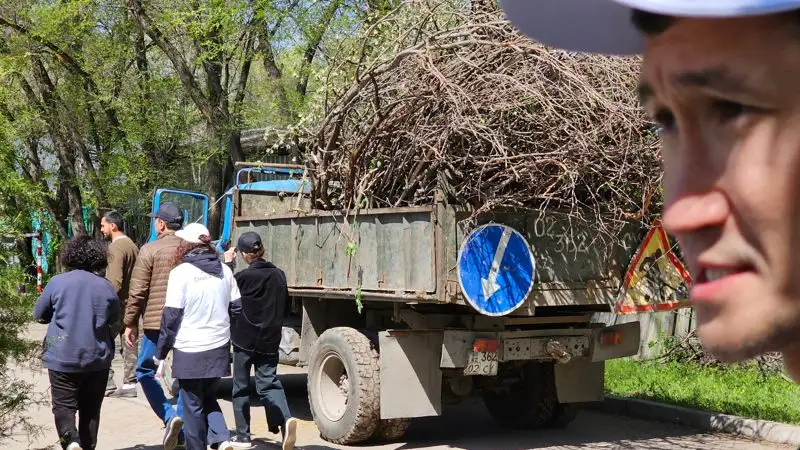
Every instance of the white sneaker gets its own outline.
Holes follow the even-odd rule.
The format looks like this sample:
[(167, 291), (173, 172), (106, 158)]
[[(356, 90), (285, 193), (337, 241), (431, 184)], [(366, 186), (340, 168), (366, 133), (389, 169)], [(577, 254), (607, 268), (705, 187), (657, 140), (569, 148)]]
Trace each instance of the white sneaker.
[(220, 443), (217, 449), (218, 450), (234, 450), (234, 448), (233, 444), (227, 441)]
[(293, 450), (295, 447), (296, 439), (297, 423), (297, 419), (293, 418), (289, 418), (286, 422), (284, 426), (283, 441), (282, 446), (282, 450)]
[(78, 443), (74, 442), (72, 442), (67, 446), (67, 450), (82, 450), (82, 448)]
[(183, 425), (183, 421), (180, 417), (176, 415), (167, 423), (163, 440), (163, 446), (164, 450), (174, 450), (178, 443), (180, 431)]

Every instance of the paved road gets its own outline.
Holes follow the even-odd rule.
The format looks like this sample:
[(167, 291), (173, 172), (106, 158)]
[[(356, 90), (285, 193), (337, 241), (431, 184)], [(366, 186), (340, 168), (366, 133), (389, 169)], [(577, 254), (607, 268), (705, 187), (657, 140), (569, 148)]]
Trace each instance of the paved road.
[[(584, 410), (567, 430), (512, 432), (500, 429), (494, 425), (481, 403), (476, 401), (445, 408), (443, 417), (416, 419), (403, 442), (379, 446), (357, 447), (363, 449), (403, 450), (416, 449), (513, 450), (536, 449), (702, 449), (785, 449), (789, 447), (736, 439), (729, 436), (704, 434), (686, 428), (610, 415)], [(141, 393), (137, 399), (106, 399), (103, 408), (98, 450), (155, 450), (161, 448), (162, 427)], [(304, 450), (320, 450), (345, 448), (327, 443), (319, 438), (318, 431), (311, 420), (306, 398), (305, 375), (292, 368), (282, 367), (281, 372), (293, 412), (300, 420), (298, 448)], [(21, 434), (15, 436), (16, 441), (2, 447), (4, 449), (55, 449), (56, 438), (49, 406), (45, 406), (30, 411), (31, 419), (40, 429), (39, 435), (31, 437)], [(257, 449), (280, 449), (274, 435), (268, 435), (264, 417), (260, 409), (253, 411), (253, 431), (258, 441)], [(47, 396), (48, 385), (46, 372), (30, 367), (19, 367), (13, 371), (34, 383), (37, 392)], [(231, 427), (233, 427), (230, 401), (222, 401), (221, 405)], [(31, 329), (31, 336), (41, 335), (42, 329)], [(123, 372), (115, 366), (118, 376)]]

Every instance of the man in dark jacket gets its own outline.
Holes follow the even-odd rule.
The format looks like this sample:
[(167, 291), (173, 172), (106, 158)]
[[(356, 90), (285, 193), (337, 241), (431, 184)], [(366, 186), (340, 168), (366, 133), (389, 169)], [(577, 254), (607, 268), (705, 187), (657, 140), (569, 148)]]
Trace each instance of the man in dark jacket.
[(275, 434), (280, 430), (283, 436), (282, 450), (292, 450), (296, 441), (297, 422), (291, 415), (282, 385), (277, 376), (277, 370), (283, 318), (291, 311), (285, 272), (263, 259), (264, 249), (260, 236), (254, 232), (248, 232), (241, 235), (236, 246), (224, 254), (226, 263), (233, 265), (234, 253), (238, 248), (249, 267), (235, 274), (241, 296), (242, 312), (232, 320), (231, 337), (233, 345), (233, 385), (232, 400), (237, 432), (231, 442), (236, 448), (250, 448), (250, 407), (249, 400), (251, 367), (255, 367), (255, 385), (257, 394), (265, 407), (269, 430)]

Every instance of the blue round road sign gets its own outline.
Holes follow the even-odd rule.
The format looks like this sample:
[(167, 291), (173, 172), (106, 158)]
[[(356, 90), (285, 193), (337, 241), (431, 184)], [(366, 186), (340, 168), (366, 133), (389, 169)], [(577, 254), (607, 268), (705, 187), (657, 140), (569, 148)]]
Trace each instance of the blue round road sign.
[(465, 298), (478, 312), (490, 316), (503, 316), (509, 314), (523, 304), (534, 284), (535, 262), (528, 243), (520, 233), (508, 226), (497, 224), (488, 224), (476, 228), (464, 242), (459, 253), (457, 269), (460, 287)]

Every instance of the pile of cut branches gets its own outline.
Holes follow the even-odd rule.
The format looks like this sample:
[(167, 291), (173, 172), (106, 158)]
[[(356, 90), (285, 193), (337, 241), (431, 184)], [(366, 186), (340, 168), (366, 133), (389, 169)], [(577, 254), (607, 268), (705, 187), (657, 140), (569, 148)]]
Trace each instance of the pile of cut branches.
[(781, 354), (776, 352), (764, 353), (750, 360), (736, 364), (725, 363), (717, 359), (703, 348), (695, 329), (684, 337), (680, 338), (670, 338), (663, 342), (663, 351), (656, 359), (661, 362), (673, 361), (696, 364), (701, 366), (722, 369), (739, 366), (757, 368), (763, 375), (774, 374), (780, 374), (790, 381), (787, 376), (783, 374), (783, 359)]
[[(660, 168), (655, 127), (647, 121), (634, 95), (639, 59), (576, 54), (546, 48), (523, 37), (497, 11), (471, 15), (457, 9), (444, 12), (440, 2), (422, 1), (404, 2), (403, 8), (413, 8), (419, 20), (412, 26), (399, 27), (390, 51), (381, 57), (354, 62), (354, 81), (331, 100), (308, 158), (314, 178), (315, 206), (324, 209), (404, 206), (431, 203), (437, 190), (443, 191), (449, 201), (468, 207), (477, 213), (497, 206), (546, 209), (569, 213), (572, 217), (612, 225), (633, 219), (648, 221), (659, 207)], [(360, 45), (368, 49), (373, 35), (366, 32)], [(385, 30), (397, 15), (389, 15), (380, 26)]]

